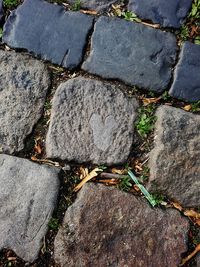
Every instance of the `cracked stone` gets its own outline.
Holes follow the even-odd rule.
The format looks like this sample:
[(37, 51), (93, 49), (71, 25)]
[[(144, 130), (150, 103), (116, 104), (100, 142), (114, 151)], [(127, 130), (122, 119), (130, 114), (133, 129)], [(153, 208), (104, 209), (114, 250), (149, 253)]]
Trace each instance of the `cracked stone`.
[(129, 0), (128, 9), (129, 10), (135, 12), (140, 18), (150, 20), (154, 23), (157, 23), (164, 27), (169, 27), (178, 28), (183, 24), (185, 19), (189, 12), (192, 4), (192, 0), (147, 0), (149, 1), (143, 0)]
[(74, 204), (68, 208), (64, 218), (63, 224), (59, 230), (54, 243), (54, 257), (57, 264), (62, 267), (95, 266), (125, 266), (129, 267), (134, 266), (146, 266), (150, 267), (161, 266), (165, 267), (174, 266), (178, 266), (181, 260), (181, 254), (187, 250), (187, 232), (189, 229), (189, 224), (188, 220), (180, 215), (178, 211), (170, 209), (164, 211), (158, 208), (152, 209), (144, 199), (135, 196), (121, 191), (115, 188), (107, 187), (102, 185), (86, 184), (80, 192)]
[[(64, 8), (58, 5), (50, 4), (41, 0), (25, 0), (24, 3), (11, 13), (4, 26), (3, 35), (3, 42), (14, 48), (24, 48), (31, 52), (32, 52), (44, 59), (67, 68), (72, 69), (76, 67), (81, 63), (84, 51), (84, 48), (87, 42), (87, 37), (93, 25), (93, 17), (77, 12), (66, 12)], [(37, 13), (37, 19), (35, 18)]]
[(171, 96), (191, 102), (200, 100), (200, 62), (199, 57), (200, 59), (200, 46), (189, 42), (185, 42), (183, 45), (178, 63), (175, 69), (174, 80), (170, 90), (169, 93)]
[[(83, 8), (99, 11), (103, 11), (107, 9), (113, 4), (118, 2), (118, 0), (81, 0), (81, 7)], [(76, 2), (76, 0), (69, 0), (67, 1), (71, 4), (75, 4)]]
[(46, 233), (48, 228), (48, 223), (50, 219), (57, 200), (57, 196), (59, 188), (58, 170), (56, 168), (34, 163), (28, 160), (2, 154), (0, 156), (0, 239), (0, 250), (4, 248), (12, 249), (19, 257), (26, 261), (31, 262), (37, 258), (42, 244), (42, 240)]
[(170, 81), (172, 72), (172, 67), (175, 62), (177, 46), (175, 36), (168, 32), (163, 32), (159, 30), (148, 27), (138, 23), (130, 22), (117, 18), (100, 17), (95, 25), (95, 27), (91, 42), (91, 52), (89, 56), (82, 66), (83, 69), (91, 73), (96, 74), (105, 78), (114, 79), (118, 79), (132, 86), (136, 85), (136, 86), (154, 91), (161, 92), (166, 89)]
[(11, 51), (11, 52), (0, 50), (0, 127), (0, 152), (4, 152), (11, 153), (22, 150), (24, 147), (24, 140), (32, 131), (33, 127), (40, 117), (41, 117), (47, 91), (50, 84), (50, 79), (49, 74), (44, 64), (37, 60), (33, 59), (29, 56)]
[(155, 145), (149, 156), (150, 178), (148, 189), (152, 192), (159, 192), (179, 202), (186, 207), (200, 206), (200, 129), (200, 116), (195, 114), (190, 113), (180, 109), (168, 106), (160, 106), (156, 112), (157, 120), (155, 128)]
[(134, 123), (136, 116), (136, 111), (138, 104), (134, 98), (128, 98), (115, 86), (108, 83), (90, 79), (86, 79), (82, 77), (78, 77), (61, 84), (58, 88), (54, 96), (50, 122), (46, 143), (47, 156), (50, 158), (59, 158), (70, 161), (75, 161), (80, 163), (85, 162), (91, 162), (99, 164), (104, 163), (110, 165), (124, 162), (127, 158), (130, 152), (133, 140), (134, 132)]

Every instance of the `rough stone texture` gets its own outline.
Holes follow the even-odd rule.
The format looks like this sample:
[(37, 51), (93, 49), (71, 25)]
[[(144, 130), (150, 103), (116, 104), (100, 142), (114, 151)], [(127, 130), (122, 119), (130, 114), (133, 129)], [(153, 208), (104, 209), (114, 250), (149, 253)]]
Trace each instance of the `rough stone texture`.
[(37, 257), (42, 244), (42, 240), (47, 230), (47, 225), (51, 216), (56, 203), (59, 186), (58, 172), (57, 169), (43, 165), (39, 165), (31, 162), (28, 160), (1, 154), (0, 157), (0, 250), (4, 248), (12, 249), (18, 256), (26, 261), (33, 262)]
[(200, 206), (200, 116), (184, 111), (180, 109), (167, 106), (161, 106), (157, 111), (157, 120), (155, 130), (155, 147), (151, 152), (149, 158), (150, 176), (150, 180), (148, 188), (152, 191), (158, 191), (168, 196), (181, 202), (184, 207)]
[[(81, 0), (81, 7), (83, 8), (99, 11), (105, 11), (103, 10), (107, 9), (113, 4), (119, 1), (117, 0)], [(68, 2), (71, 4), (73, 4), (77, 1), (75, 0), (68, 0)]]
[(3, 16), (3, 0), (0, 0), (0, 22)]
[(171, 77), (171, 68), (175, 61), (176, 51), (177, 48), (175, 36), (170, 33), (164, 32), (150, 28), (138, 23), (129, 22), (121, 19), (116, 18), (100, 17), (95, 26), (94, 32), (92, 36), (91, 52), (89, 56), (82, 66), (83, 69), (91, 73), (99, 75), (105, 78), (115, 79), (119, 79), (130, 85), (135, 85), (159, 92), (163, 91), (167, 86)]
[(170, 90), (169, 94), (174, 97), (188, 101), (192, 102), (193, 101), (199, 101), (200, 99), (200, 59), (200, 45), (197, 45), (189, 42), (185, 42), (183, 45), (180, 55), (179, 61), (176, 67), (174, 77), (174, 81)]
[(13, 52), (8, 52), (0, 50), (0, 152), (6, 152), (11, 153), (22, 150), (24, 146), (24, 140), (28, 134), (30, 134), (34, 125), (41, 116), (46, 94), (50, 83), (49, 75), (46, 68), (43, 63), (26, 55)]
[(145, 200), (109, 187), (98, 185), (87, 184), (80, 192), (76, 201), (67, 211), (65, 215), (63, 224), (59, 231), (54, 243), (55, 260), (61, 267), (70, 266), (68, 267), (91, 266), (125, 266), (129, 267), (136, 266), (141, 266), (156, 267), (154, 266), (173, 267), (178, 266), (181, 259), (181, 254), (187, 250), (186, 242), (186, 238), (189, 225), (187, 220), (179, 215), (178, 211), (172, 210), (163, 211), (160, 209), (152, 209)]
[(164, 27), (168, 27), (179, 28), (183, 23), (190, 9), (192, 4), (192, 0), (139, 0), (129, 0), (128, 10), (135, 12), (141, 18), (150, 20), (155, 23), (157, 23)]
[(47, 156), (51, 158), (60, 158), (64, 160), (80, 162), (87, 162), (112, 164), (124, 162), (127, 158), (131, 148), (134, 132), (134, 122), (136, 115), (137, 104), (135, 99), (128, 98), (116, 87), (108, 83), (79, 77), (68, 81), (60, 85), (57, 90), (54, 97), (50, 123), (46, 144)]
[(87, 40), (87, 36), (93, 24), (93, 17), (77, 12), (65, 12), (64, 8), (60, 6), (51, 4), (41, 0), (25, 0), (23, 4), (16, 9), (9, 17), (4, 26), (3, 38), (3, 42), (7, 43), (10, 46), (16, 48), (24, 48), (42, 57), (43, 59), (52, 61), (53, 63), (58, 64), (70, 69), (77, 67), (81, 62), (85, 45)]

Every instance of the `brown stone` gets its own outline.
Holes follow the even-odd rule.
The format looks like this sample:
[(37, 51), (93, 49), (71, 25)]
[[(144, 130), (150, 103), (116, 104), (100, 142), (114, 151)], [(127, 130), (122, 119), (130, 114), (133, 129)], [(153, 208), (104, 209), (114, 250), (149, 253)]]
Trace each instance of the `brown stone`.
[(187, 232), (189, 225), (187, 219), (182, 217), (176, 210), (169, 209), (165, 211), (157, 208), (152, 209), (147, 202), (143, 199), (110, 187), (106, 187), (101, 185), (86, 184), (80, 192), (76, 201), (66, 212), (63, 224), (58, 233), (55, 240), (55, 261), (62, 267), (74, 267), (85, 266), (90, 267), (94, 266), (133, 267), (160, 267), (176, 267), (180, 262), (181, 258), (181, 254), (187, 250), (186, 243)]

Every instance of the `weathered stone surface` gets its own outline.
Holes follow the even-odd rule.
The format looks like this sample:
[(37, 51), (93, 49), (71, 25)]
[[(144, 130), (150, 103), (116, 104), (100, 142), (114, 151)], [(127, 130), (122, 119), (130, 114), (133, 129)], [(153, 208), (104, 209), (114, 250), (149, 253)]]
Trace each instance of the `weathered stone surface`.
[[(112, 3), (113, 4), (115, 3), (119, 0), (81, 0), (81, 7), (84, 8), (90, 9), (92, 10), (101, 11), (106, 9), (110, 7)], [(69, 0), (67, 1), (71, 4), (73, 4), (77, 1), (75, 0)]]
[(0, 50), (0, 152), (6, 152), (11, 153), (22, 150), (24, 146), (24, 140), (28, 134), (30, 134), (34, 125), (41, 116), (46, 94), (50, 83), (49, 75), (46, 68), (43, 63), (26, 55), (13, 52), (8, 52)]
[(177, 49), (175, 36), (170, 33), (164, 32), (150, 28), (138, 23), (129, 22), (121, 19), (115, 18), (101, 17), (97, 22), (92, 37), (91, 52), (89, 56), (82, 66), (83, 69), (91, 73), (99, 75), (105, 78), (115, 79), (119, 79), (130, 85), (135, 85), (160, 92), (166, 88), (171, 78), (171, 68), (174, 63)]
[(61, 84), (57, 90), (54, 97), (49, 130), (47, 135), (46, 148), (48, 157), (53, 158), (60, 158), (64, 160), (82, 162), (88, 162), (112, 164), (124, 162), (127, 158), (131, 148), (134, 132), (134, 122), (136, 115), (137, 104), (135, 99), (128, 98), (116, 87), (108, 83), (78, 77)]
[(52, 214), (56, 202), (59, 185), (58, 173), (57, 169), (43, 165), (40, 165), (33, 163), (28, 160), (1, 154), (0, 157), (0, 249), (7, 248), (12, 249), (20, 258), (31, 262), (37, 258), (40, 248), (42, 244), (42, 240), (47, 230), (47, 225)]
[(0, 22), (3, 16), (3, 2), (4, 1), (0, 0)]
[(151, 152), (149, 158), (150, 176), (149, 189), (152, 191), (158, 191), (182, 203), (182, 205), (189, 207), (200, 205), (200, 116), (184, 111), (180, 109), (167, 106), (161, 106), (157, 112), (157, 119), (155, 131), (155, 147)]
[(141, 18), (150, 20), (155, 23), (157, 23), (164, 27), (168, 27), (179, 28), (184, 21), (190, 9), (192, 4), (192, 0), (147, 0), (149, 1), (143, 0), (129, 0), (128, 10), (135, 12)]
[(179, 61), (176, 67), (174, 76), (174, 80), (171, 88), (169, 94), (174, 97), (188, 101), (192, 102), (193, 101), (199, 101), (200, 99), (200, 59), (200, 45), (197, 45), (189, 42), (185, 42), (183, 45), (180, 55)]
[(63, 224), (59, 231), (54, 243), (55, 260), (61, 267), (70, 266), (68, 267), (89, 266), (125, 266), (129, 267), (136, 266), (147, 267), (164, 266), (162, 267), (177, 266), (180, 262), (181, 258), (181, 254), (187, 250), (186, 241), (187, 232), (189, 225), (187, 220), (179, 215), (178, 211), (172, 210), (163, 211), (157, 208), (152, 209), (145, 200), (109, 187), (98, 185), (87, 184), (80, 192), (76, 201), (67, 211), (64, 218)]
[(52, 61), (53, 63), (58, 64), (70, 69), (77, 67), (81, 62), (85, 45), (87, 40), (87, 36), (93, 24), (93, 17), (77, 12), (65, 12), (64, 8), (60, 6), (51, 4), (41, 0), (25, 0), (23, 4), (17, 8), (17, 10), (12, 12), (4, 26), (3, 38), (3, 42), (7, 43), (10, 46), (16, 48), (24, 48), (42, 57), (43, 59)]

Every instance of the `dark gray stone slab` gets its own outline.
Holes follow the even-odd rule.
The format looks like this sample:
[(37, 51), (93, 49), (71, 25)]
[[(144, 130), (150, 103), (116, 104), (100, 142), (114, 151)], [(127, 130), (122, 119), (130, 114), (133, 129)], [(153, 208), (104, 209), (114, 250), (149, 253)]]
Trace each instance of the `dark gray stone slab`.
[(12, 249), (20, 258), (30, 262), (34, 261), (37, 257), (42, 244), (42, 240), (46, 233), (48, 226), (47, 226), (50, 219), (57, 200), (57, 196), (59, 188), (59, 182), (57, 169), (43, 165), (35, 164), (28, 160), (1, 154), (0, 157), (0, 250), (4, 248)]
[(140, 17), (143, 19), (151, 20), (153, 23), (157, 23), (164, 27), (168, 27), (179, 28), (184, 21), (190, 9), (192, 4), (192, 0), (139, 0), (129, 0), (128, 9), (129, 10), (134, 12)]
[(153, 192), (160, 192), (165, 195), (180, 202), (184, 206), (189, 207), (200, 206), (200, 116), (185, 111), (180, 109), (168, 106), (162, 106), (157, 110), (156, 117), (157, 115), (157, 120), (155, 128), (155, 146), (149, 156), (150, 178), (148, 189)]
[(50, 84), (50, 77), (46, 67), (43, 63), (24, 54), (0, 50), (0, 152), (13, 153), (13, 152), (22, 150), (24, 146), (24, 140), (32, 131), (33, 127), (40, 117), (41, 117), (46, 96), (46, 94)]
[(145, 200), (126, 193), (116, 189), (99, 185), (87, 184), (81, 190), (74, 204), (69, 207), (65, 215), (62, 227), (59, 230), (54, 243), (54, 249), (55, 261), (61, 267), (98, 266), (102, 266), (106, 267), (110, 266), (145, 267), (156, 267), (160, 266), (165, 267), (174, 266), (178, 266), (181, 260), (181, 254), (187, 250), (186, 238), (190, 223), (175, 210), (169, 209), (165, 211), (157, 208), (152, 209)]
[(0, 0), (0, 22), (3, 16), (3, 2), (4, 1)]
[[(81, 7), (83, 8), (99, 11), (103, 11), (107, 9), (113, 4), (119, 2), (118, 0), (81, 0)], [(76, 0), (68, 0), (69, 3), (72, 4), (76, 3)]]
[(105, 82), (78, 77), (61, 84), (58, 88), (54, 96), (52, 109), (49, 129), (46, 142), (46, 150), (48, 158), (60, 158), (64, 160), (80, 162), (79, 163), (92, 161), (93, 163), (102, 164), (106, 163), (110, 165), (124, 162), (127, 158), (130, 152), (133, 140), (134, 130), (134, 123), (136, 116), (136, 110), (138, 105), (135, 99), (127, 98), (117, 87)]
[(180, 55), (179, 61), (175, 69), (174, 80), (170, 90), (169, 93), (171, 96), (191, 102), (200, 100), (200, 45), (194, 44), (189, 42), (185, 42), (183, 45)]
[(87, 40), (87, 36), (93, 24), (93, 17), (77, 12), (65, 12), (64, 8), (60, 6), (51, 4), (41, 0), (25, 0), (23, 4), (17, 8), (17, 10), (12, 12), (5, 24), (3, 34), (3, 42), (7, 43), (10, 46), (16, 48), (24, 48), (42, 57), (43, 59), (52, 61), (53, 63), (58, 64), (70, 69), (77, 67), (81, 62), (84, 50)]
[(138, 23), (128, 22), (124, 20), (115, 18), (101, 17), (95, 25), (95, 29), (92, 36), (91, 51), (89, 56), (82, 66), (83, 69), (91, 73), (96, 74), (105, 78), (115, 79), (119, 79), (130, 85), (133, 85), (154, 91), (161, 92), (168, 86), (171, 76), (171, 68), (175, 61), (177, 45), (176, 44), (176, 39), (173, 34), (150, 28)]

